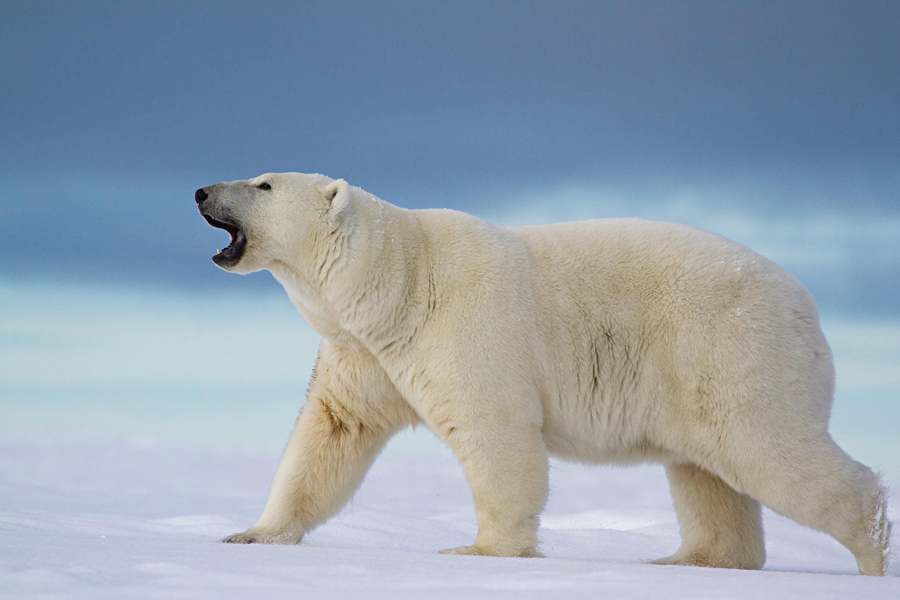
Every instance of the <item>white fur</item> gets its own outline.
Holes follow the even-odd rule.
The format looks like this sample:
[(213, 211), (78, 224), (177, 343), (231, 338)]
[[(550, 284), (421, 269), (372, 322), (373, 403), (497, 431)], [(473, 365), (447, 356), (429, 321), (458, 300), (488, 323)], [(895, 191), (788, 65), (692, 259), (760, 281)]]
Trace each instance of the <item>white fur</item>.
[[(535, 227), (496, 227), (463, 213), (447, 210), (404, 211), (342, 181), (317, 175), (269, 174), (253, 179), (208, 187), (210, 210), (227, 210), (244, 228), (249, 242), (243, 259), (230, 270), (245, 272), (268, 268), (283, 285), (302, 316), (324, 336), (307, 400), (281, 461), (262, 518), (246, 532), (225, 539), (231, 542), (293, 543), (344, 506), (392, 433), (422, 421), (457, 453), (472, 489), (480, 531), (473, 544), (450, 553), (535, 557), (539, 517), (548, 495), (548, 456), (589, 463), (665, 463), (683, 535), (683, 548), (663, 563), (760, 569), (765, 559), (759, 503), (806, 525), (828, 532), (855, 554), (862, 574), (883, 575), (887, 549), (884, 493), (873, 471), (848, 457), (832, 440), (827, 429), (834, 386), (833, 360), (808, 291), (784, 270), (746, 248), (705, 231), (676, 224), (626, 219), (596, 220)], [(255, 190), (260, 181), (271, 183), (272, 191)]]

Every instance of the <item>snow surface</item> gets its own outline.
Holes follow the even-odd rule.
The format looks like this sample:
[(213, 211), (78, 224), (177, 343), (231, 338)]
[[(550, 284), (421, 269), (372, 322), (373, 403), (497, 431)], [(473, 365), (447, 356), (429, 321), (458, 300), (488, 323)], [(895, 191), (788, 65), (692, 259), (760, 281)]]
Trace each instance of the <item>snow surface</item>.
[[(250, 526), (261, 512), (278, 459), (275, 453), (250, 448), (217, 450), (124, 441), (39, 439), (6, 435), (0, 439), (0, 598), (80, 598), (473, 598), (551, 597), (582, 598), (900, 598), (900, 567), (891, 566), (891, 577), (858, 577), (853, 557), (832, 539), (768, 512), (766, 518), (768, 562), (763, 572), (648, 565), (639, 561), (672, 553), (679, 545), (678, 528), (661, 468), (613, 469), (553, 464), (551, 496), (540, 534), (544, 559), (516, 559), (438, 555), (436, 550), (472, 543), (476, 528), (471, 496), (460, 468), (451, 454), (442, 450), (416, 455), (390, 448), (378, 460), (352, 504), (338, 516), (308, 536), (300, 546), (224, 545), (216, 540)], [(898, 520), (896, 502), (889, 513)]]

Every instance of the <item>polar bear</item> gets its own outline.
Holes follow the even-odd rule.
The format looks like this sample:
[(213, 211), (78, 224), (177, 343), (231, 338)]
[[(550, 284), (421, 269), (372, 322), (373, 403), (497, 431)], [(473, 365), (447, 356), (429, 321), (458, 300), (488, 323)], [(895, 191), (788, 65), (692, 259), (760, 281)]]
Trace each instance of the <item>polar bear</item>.
[(456, 554), (538, 557), (536, 531), (548, 494), (548, 457), (590, 463), (662, 463), (666, 469), (683, 540), (680, 550), (657, 563), (759, 569), (765, 560), (760, 504), (798, 522), (829, 533), (855, 555), (861, 574), (884, 575), (890, 530), (884, 490), (872, 470), (852, 459), (835, 444), (827, 429), (834, 388), (833, 361), (811, 297), (799, 282), (773, 263), (742, 246), (705, 231), (678, 224), (630, 219), (605, 219), (527, 227), (499, 227), (453, 210), (405, 210), (344, 182), (319, 175), (284, 173), (213, 185), (195, 192), (200, 212), (211, 225), (229, 231), (233, 241), (212, 260), (225, 270), (243, 274), (267, 268), (282, 285), (300, 313), (323, 337), (308, 394), (280, 462), (262, 516), (252, 528), (222, 540), (231, 543), (294, 543), (343, 507), (390, 436), (410, 424), (424, 423), (457, 454), (473, 493), (479, 531), (473, 545), (443, 551)]

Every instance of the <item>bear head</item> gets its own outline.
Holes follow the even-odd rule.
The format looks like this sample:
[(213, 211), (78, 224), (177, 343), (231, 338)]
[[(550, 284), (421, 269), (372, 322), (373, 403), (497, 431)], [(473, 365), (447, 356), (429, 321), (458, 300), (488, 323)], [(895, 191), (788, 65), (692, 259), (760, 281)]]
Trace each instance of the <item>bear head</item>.
[(296, 173), (268, 173), (253, 179), (219, 183), (198, 189), (194, 195), (199, 211), (210, 225), (226, 230), (231, 236), (230, 244), (213, 257), (213, 261), (224, 270), (244, 274), (270, 268), (276, 263), (296, 265), (313, 260), (318, 250), (316, 246), (340, 228), (346, 227), (351, 213), (351, 187), (343, 180), (333, 180), (325, 176)]

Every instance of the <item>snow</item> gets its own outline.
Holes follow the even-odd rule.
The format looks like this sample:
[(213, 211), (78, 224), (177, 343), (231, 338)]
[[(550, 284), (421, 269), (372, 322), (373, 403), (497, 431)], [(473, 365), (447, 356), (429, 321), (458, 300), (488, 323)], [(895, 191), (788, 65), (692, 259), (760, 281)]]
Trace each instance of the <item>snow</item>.
[[(552, 491), (540, 535), (544, 559), (513, 559), (438, 555), (436, 550), (472, 543), (476, 528), (471, 496), (456, 459), (444, 449), (410, 451), (394, 445), (379, 458), (350, 507), (295, 546), (225, 545), (216, 540), (252, 525), (261, 511), (278, 459), (277, 453), (250, 447), (202, 448), (179, 444), (114, 440), (40, 438), (5, 434), (0, 440), (0, 597), (31, 598), (247, 598), (473, 598), (551, 597), (584, 598), (900, 598), (900, 568), (893, 566), (889, 578), (858, 577), (853, 557), (831, 538), (767, 512), (766, 518), (768, 562), (764, 571), (752, 572), (641, 564), (640, 560), (671, 554), (680, 542), (663, 472), (658, 468), (615, 469), (553, 464)], [(896, 502), (888, 511), (895, 521), (898, 517)]]

